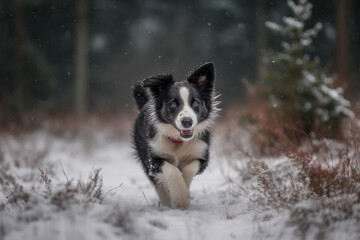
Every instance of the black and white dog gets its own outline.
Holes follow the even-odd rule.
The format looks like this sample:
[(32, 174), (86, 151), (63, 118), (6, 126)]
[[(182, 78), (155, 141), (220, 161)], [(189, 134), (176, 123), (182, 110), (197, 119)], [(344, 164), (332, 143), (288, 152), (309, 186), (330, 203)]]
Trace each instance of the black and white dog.
[(133, 142), (139, 159), (140, 159), (145, 172), (154, 185), (162, 205), (185, 209), (189, 208), (189, 187), (193, 177), (203, 171), (208, 164), (209, 157), (210, 134), (209, 129), (216, 117), (218, 111), (214, 88), (214, 64), (206, 63), (199, 68), (188, 77), (186, 81), (174, 82), (172, 75), (157, 75), (146, 79), (134, 87), (133, 93), (140, 110), (140, 113), (136, 121), (133, 134)]

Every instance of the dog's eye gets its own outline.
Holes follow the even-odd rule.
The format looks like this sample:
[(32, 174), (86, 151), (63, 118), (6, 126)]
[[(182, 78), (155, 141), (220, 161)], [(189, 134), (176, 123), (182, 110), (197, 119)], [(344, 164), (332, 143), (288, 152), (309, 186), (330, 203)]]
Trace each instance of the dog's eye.
[(170, 105), (171, 108), (174, 108), (178, 105), (174, 102), (171, 102)]
[(193, 107), (198, 107), (199, 106), (199, 102), (195, 100), (192, 104)]

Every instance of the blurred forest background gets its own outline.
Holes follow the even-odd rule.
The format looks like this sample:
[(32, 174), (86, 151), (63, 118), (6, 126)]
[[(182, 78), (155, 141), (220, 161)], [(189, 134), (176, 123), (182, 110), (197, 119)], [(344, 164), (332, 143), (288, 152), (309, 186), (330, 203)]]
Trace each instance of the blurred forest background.
[[(92, 114), (132, 112), (135, 106), (130, 93), (132, 84), (150, 75), (165, 72), (174, 74), (176, 79), (180, 80), (202, 63), (209, 61), (214, 62), (216, 67), (217, 91), (221, 93), (222, 108), (227, 109), (246, 104), (246, 83), (262, 82), (264, 51), (281, 49), (282, 37), (270, 33), (265, 25), (266, 21), (281, 23), (283, 16), (289, 16), (291, 12), (284, 0), (207, 0), (195, 1), (131, 0), (127, 1), (105, 0), (4, 0), (0, 2), (0, 82), (0, 123), (13, 122), (23, 123), (24, 117), (33, 122), (44, 114)], [(321, 66), (328, 75), (334, 76), (336, 86), (344, 86), (346, 99), (358, 100), (360, 72), (360, 2), (353, 0), (314, 0), (313, 5), (313, 16), (307, 23), (312, 26), (321, 21), (323, 28), (307, 50), (310, 56), (319, 57)]]

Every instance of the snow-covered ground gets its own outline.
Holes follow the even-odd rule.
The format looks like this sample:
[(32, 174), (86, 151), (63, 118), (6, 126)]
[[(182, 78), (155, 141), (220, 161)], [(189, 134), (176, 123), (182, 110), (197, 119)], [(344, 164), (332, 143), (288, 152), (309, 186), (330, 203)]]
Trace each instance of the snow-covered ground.
[[(55, 239), (192, 239), (293, 239), (301, 236), (288, 224), (290, 214), (288, 210), (278, 211), (274, 210), (260, 211), (253, 207), (248, 197), (233, 193), (233, 187), (243, 183), (230, 181), (229, 177), (238, 175), (228, 163), (228, 158), (217, 147), (212, 148), (210, 165), (204, 173), (195, 177), (191, 187), (191, 207), (187, 210), (181, 210), (159, 207), (155, 191), (143, 172), (139, 163), (135, 160), (129, 138), (111, 138), (108, 134), (97, 131), (89, 136), (69, 137), (65, 135), (57, 136), (44, 131), (38, 131), (18, 138), (3, 135), (0, 140), (2, 156), (0, 162), (1, 170), (12, 174), (25, 190), (30, 192), (29, 203), (3, 204), (0, 209), (0, 239), (14, 240), (27, 239)], [(53, 193), (69, 181), (76, 184), (79, 179), (86, 180), (91, 172), (100, 167), (103, 180), (103, 192), (110, 191), (102, 202), (88, 203), (71, 202), (63, 208), (54, 205), (50, 200), (43, 197), (45, 186), (41, 180), (38, 168), (43, 169), (49, 176)], [(332, 235), (333, 239), (357, 239), (351, 232), (340, 231), (338, 235)], [(5, 190), (0, 195), (2, 203), (7, 203), (6, 194)], [(43, 160), (36, 161), (36, 152), (43, 152)], [(215, 144), (221, 143), (223, 139), (215, 139)]]

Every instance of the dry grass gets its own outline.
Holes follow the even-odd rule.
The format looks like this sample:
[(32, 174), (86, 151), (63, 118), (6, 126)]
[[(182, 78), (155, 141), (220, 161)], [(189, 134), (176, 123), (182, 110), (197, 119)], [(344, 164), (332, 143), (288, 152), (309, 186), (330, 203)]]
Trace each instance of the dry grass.
[(78, 182), (78, 190), (79, 188), (81, 194), (85, 197), (84, 202), (88, 203), (97, 202), (101, 203), (102, 202), (104, 198), (103, 185), (103, 179), (101, 175), (100, 177), (100, 173), (101, 169), (96, 169), (89, 175), (87, 183), (85, 183), (80, 180)]
[(331, 197), (352, 194), (357, 195), (360, 204), (360, 157), (359, 153), (360, 139), (360, 130), (357, 120), (349, 120), (347, 124), (345, 139), (342, 143), (338, 143), (326, 140), (321, 141), (312, 146), (312, 152), (306, 153), (299, 148), (287, 155), (291, 160), (298, 164), (301, 173), (300, 180), (307, 183), (311, 192), (317, 196), (330, 198)]
[[(280, 174), (281, 169), (269, 169), (268, 165), (264, 162), (258, 161), (252, 161), (252, 167), (255, 171), (257, 176), (257, 182), (256, 189), (260, 196), (255, 201), (266, 209), (271, 208), (289, 208), (299, 202), (311, 199), (322, 199), (348, 195), (355, 195), (358, 199), (357, 203), (360, 203), (360, 171), (359, 166), (360, 160), (359, 156), (360, 131), (349, 130), (350, 135), (343, 143), (325, 140), (318, 141), (314, 141), (311, 147), (307, 150), (298, 147), (284, 155), (293, 163), (293, 170), (283, 172)], [(286, 173), (285, 177), (281, 175)], [(352, 127), (355, 124), (351, 123)]]
[(358, 159), (354, 159), (351, 155), (347, 146), (343, 151), (341, 151), (336, 159), (330, 154), (315, 155), (313, 154), (306, 154), (301, 151), (288, 154), (288, 157), (300, 165), (300, 181), (307, 184), (310, 190), (314, 195), (324, 197), (332, 197), (345, 194), (356, 194), (360, 201), (360, 174), (358, 166)]
[[(102, 203), (105, 197), (103, 189), (103, 179), (100, 173), (101, 169), (96, 169), (89, 175), (88, 180), (84, 183), (80, 178), (75, 186), (70, 180), (65, 184), (57, 191), (51, 196), (51, 203), (63, 209), (65, 209), (72, 205), (76, 205), (84, 203), (84, 204), (93, 203)], [(45, 181), (44, 179), (45, 185), (47, 185)]]
[[(360, 121), (356, 119), (349, 119), (345, 124), (343, 141), (325, 139), (307, 141), (300, 146), (296, 145), (284, 154), (284, 163), (276, 165), (271, 158), (257, 158), (243, 153), (241, 159), (242, 164), (231, 163), (234, 167), (240, 165), (239, 169), (233, 168), (241, 175), (242, 181), (232, 193), (238, 195), (247, 196), (253, 204), (249, 207), (253, 209), (262, 210), (274, 209), (278, 210), (285, 209), (290, 210), (289, 225), (294, 226), (298, 235), (304, 240), (310, 234), (315, 234), (316, 239), (327, 239), (336, 225), (346, 222), (346, 226), (353, 229), (348, 231), (354, 232), (355, 236), (360, 236), (360, 231), (354, 231), (360, 223)], [(244, 179), (254, 179), (254, 184), (244, 186)]]
[[(31, 199), (36, 200), (35, 184), (29, 189), (28, 182), (36, 182), (38, 178), (38, 172), (36, 171), (41, 166), (49, 167), (51, 164), (46, 163), (46, 157), (48, 153), (48, 146), (38, 149), (34, 147), (33, 143), (29, 144), (27, 143), (27, 139), (21, 136), (15, 136), (14, 138), (8, 141), (2, 139), (0, 147), (0, 186), (2, 193), (6, 200), (2, 204), (4, 208), (7, 205), (17, 206), (18, 208), (22, 208), (24, 206), (28, 207)], [(40, 177), (44, 177), (44, 180), (51, 181), (41, 169), (41, 173)], [(14, 169), (21, 169), (21, 171), (14, 171)], [(5, 159), (5, 152), (8, 157)], [(47, 191), (51, 191), (50, 187)]]
[(29, 203), (29, 199), (33, 196), (36, 198), (38, 194), (45, 199), (49, 199), (48, 203), (52, 204), (62, 209), (66, 209), (74, 205), (93, 203), (102, 203), (105, 197), (106, 193), (104, 194), (102, 180), (103, 179), (100, 173), (101, 169), (97, 169), (89, 175), (89, 179), (85, 182), (80, 179), (76, 185), (69, 181), (65, 184), (61, 184), (54, 192), (52, 189), (52, 181), (48, 175), (40, 167), (40, 177), (42, 180), (45, 188), (43, 194), (39, 194), (35, 191), (34, 193), (35, 186), (30, 189), (25, 189), (14, 176), (0, 169), (0, 186), (5, 197), (8, 200), (0, 205), (2, 210), (6, 205), (19, 205)]
[[(60, 149), (79, 151), (80, 154), (85, 154), (89, 151), (82, 152), (82, 145), (71, 147), (72, 143), (84, 143), (86, 148), (98, 149), (113, 140), (117, 141), (121, 140), (129, 134), (131, 129), (125, 121), (130, 122), (129, 120), (122, 121), (116, 117), (106, 120), (102, 119), (92, 124), (88, 124), (91, 120), (75, 123), (69, 119), (69, 124), (74, 128), (67, 128), (66, 124), (55, 125), (55, 120), (47, 125), (43, 123), (40, 131), (31, 132), (30, 130), (15, 135), (9, 131), (0, 133), (0, 219), (5, 221), (0, 221), (0, 238), (5, 237), (30, 223), (51, 221), (71, 216), (78, 219), (87, 218), (91, 221), (110, 223), (118, 228), (117, 234), (132, 233), (133, 224), (128, 212), (120, 209), (115, 203), (108, 201), (102, 206), (97, 206), (103, 203), (107, 194), (120, 186), (104, 192), (103, 179), (100, 168), (90, 172), (89, 177), (76, 180), (68, 179), (65, 170), (61, 165), (56, 168), (56, 162), (64, 155), (56, 154)], [(59, 181), (55, 174), (62, 170), (67, 179), (63, 181)], [(90, 144), (84, 140), (89, 137), (94, 139), (89, 139)], [(111, 128), (117, 124), (119, 128)], [(50, 135), (47, 130), (51, 131)]]
[[(102, 203), (106, 195), (109, 191), (104, 194), (103, 185), (103, 179), (100, 173), (101, 169), (97, 169), (90, 173), (87, 180), (79, 179), (77, 182), (69, 181), (63, 168), (62, 169), (67, 179), (67, 183), (57, 183), (53, 186), (52, 180), (50, 176), (54, 175), (55, 164), (49, 161), (48, 156), (51, 149), (51, 141), (46, 141), (46, 145), (37, 143), (37, 135), (32, 135), (25, 132), (24, 134), (12, 135), (8, 133), (2, 133), (3, 138), (0, 138), (0, 185), (3, 195), (8, 200), (1, 206), (17, 204), (21, 202), (27, 203), (32, 196), (36, 197), (39, 196), (49, 200), (46, 202), (64, 209), (74, 204)], [(55, 120), (51, 121), (49, 129), (57, 129), (61, 132), (71, 132), (81, 125), (83, 126), (81, 132), (85, 132), (93, 126), (97, 129), (100, 125), (106, 128), (116, 124), (118, 117), (109, 118), (111, 117), (93, 120), (95, 125), (81, 123), (81, 121), (74, 121), (75, 118), (69, 118), (64, 122), (57, 124)], [(44, 189), (41, 193), (37, 193), (37, 189)], [(39, 178), (43, 185), (39, 186)], [(16, 175), (9, 174), (15, 171)], [(24, 185), (25, 182), (30, 183)], [(31, 189), (28, 188), (32, 184)]]
[[(252, 151), (257, 158), (267, 156), (279, 156), (283, 153), (289, 151), (300, 144), (300, 140), (309, 139), (309, 136), (290, 121), (285, 121), (283, 114), (279, 109), (270, 109), (262, 102), (252, 100), (249, 106), (245, 110), (240, 113), (239, 120), (242, 128), (248, 132), (250, 143), (252, 147)], [(297, 121), (298, 126), (302, 124)]]
[[(308, 135), (295, 127), (280, 121), (279, 113), (270, 113), (257, 104), (249, 111), (244, 111), (249, 115), (242, 113), (240, 129), (247, 131), (246, 137), (251, 143), (245, 146), (232, 135), (242, 136), (238, 133), (232, 134), (235, 129), (226, 134), (220, 141), (230, 143), (231, 146), (223, 147), (225, 156), (229, 159), (230, 166), (238, 175), (228, 177), (228, 173), (223, 173), (229, 181), (230, 193), (233, 197), (246, 197), (250, 200), (249, 209), (262, 212), (269, 210), (289, 211), (288, 225), (294, 227), (296, 235), (303, 239), (311, 238), (320, 239), (328, 239), (335, 230), (344, 231), (345, 235), (349, 233), (355, 239), (359, 239), (360, 231), (358, 227), (360, 223), (360, 118), (349, 119), (345, 121), (341, 134), (335, 139), (328, 139), (320, 136), (331, 135), (323, 129), (313, 134)], [(233, 125), (229, 128), (237, 129)], [(355, 111), (360, 116), (360, 111)]]
[(39, 167), (40, 175), (41, 179), (43, 180), (45, 189), (44, 192), (44, 198), (47, 198), (51, 196), (52, 195), (51, 184), (51, 180), (45, 172), (40, 168)]
[(30, 193), (26, 191), (22, 185), (16, 181), (16, 178), (12, 175), (6, 172), (2, 169), (0, 169), (0, 185), (2, 189), (2, 191), (6, 198), (6, 202), (2, 204), (2, 209), (5, 205), (9, 204), (14, 205), (18, 205), (22, 203), (28, 203), (30, 198)]
[(270, 169), (266, 169), (266, 165), (260, 164), (256, 167), (257, 177), (257, 184), (254, 188), (258, 193), (254, 199), (253, 197), (253, 202), (260, 206), (264, 209), (269, 209), (273, 208), (278, 209), (287, 209), (299, 202), (304, 200), (308, 197), (307, 192), (306, 185), (303, 183), (298, 181), (296, 175), (289, 173), (284, 177), (278, 176), (276, 172), (273, 173)]

